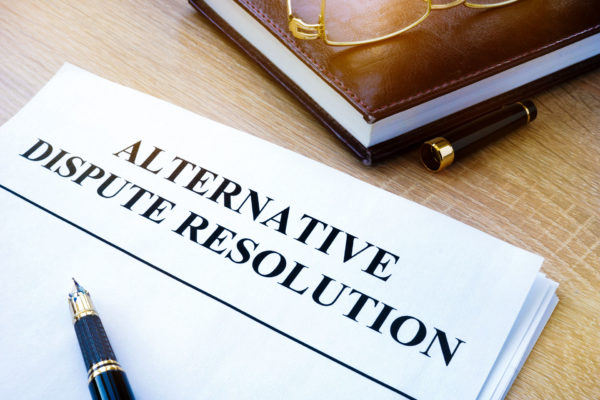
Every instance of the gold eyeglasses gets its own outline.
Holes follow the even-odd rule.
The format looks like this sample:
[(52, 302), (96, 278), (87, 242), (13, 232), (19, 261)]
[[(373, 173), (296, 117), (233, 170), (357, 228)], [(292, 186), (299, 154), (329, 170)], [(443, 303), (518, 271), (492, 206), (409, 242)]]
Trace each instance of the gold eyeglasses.
[[(292, 9), (292, 0), (287, 0), (288, 26), (294, 37), (305, 40), (322, 39), (326, 44), (334, 46), (353, 46), (371, 43), (387, 39), (398, 35), (414, 27), (427, 18), (432, 10), (446, 9), (460, 5), (482, 9), (504, 6), (514, 3), (519, 0), (416, 0), (378, 1), (320, 0), (320, 8), (318, 0), (294, 0), (294, 13)], [(309, 17), (318, 15), (318, 23), (306, 23)]]

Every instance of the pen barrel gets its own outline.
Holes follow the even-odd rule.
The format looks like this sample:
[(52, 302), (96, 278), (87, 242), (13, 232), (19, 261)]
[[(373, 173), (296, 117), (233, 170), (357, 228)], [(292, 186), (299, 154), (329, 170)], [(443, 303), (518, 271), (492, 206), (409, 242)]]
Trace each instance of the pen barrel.
[(451, 144), (456, 157), (460, 157), (470, 153), (482, 147), (512, 131), (534, 120), (537, 115), (537, 111), (533, 102), (529, 101), (523, 101), (525, 102), (512, 104), (504, 107), (499, 110), (476, 119), (459, 128), (450, 131), (442, 136)]
[(478, 118), (466, 124), (448, 131), (440, 136), (425, 142), (421, 148), (421, 160), (426, 167), (433, 171), (439, 171), (452, 164), (456, 157), (461, 157), (486, 145), (511, 131), (516, 129), (534, 120), (537, 115), (537, 110), (532, 101), (525, 101), (518, 103), (512, 104)]
[(101, 321), (97, 315), (93, 314), (82, 317), (75, 321), (74, 327), (88, 374), (89, 390), (94, 400), (121, 400), (134, 399), (130, 386), (124, 371), (118, 362), (109, 341)]
[(74, 326), (86, 368), (89, 371), (92, 366), (100, 362), (107, 360), (116, 360), (116, 357), (110, 344), (100, 318), (96, 315), (89, 315), (79, 319), (75, 322)]
[(133, 400), (134, 396), (131, 389), (125, 373), (123, 371), (115, 370), (110, 370), (96, 376), (90, 381), (88, 386), (93, 400)]

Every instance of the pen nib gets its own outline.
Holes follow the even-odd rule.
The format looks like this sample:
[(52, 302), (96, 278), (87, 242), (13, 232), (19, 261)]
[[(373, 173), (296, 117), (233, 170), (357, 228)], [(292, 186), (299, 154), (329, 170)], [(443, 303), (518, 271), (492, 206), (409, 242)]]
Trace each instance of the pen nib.
[(72, 278), (74, 285), (71, 291), (70, 295), (71, 297), (74, 296), (79, 293), (87, 293), (87, 291), (74, 279), (76, 278)]

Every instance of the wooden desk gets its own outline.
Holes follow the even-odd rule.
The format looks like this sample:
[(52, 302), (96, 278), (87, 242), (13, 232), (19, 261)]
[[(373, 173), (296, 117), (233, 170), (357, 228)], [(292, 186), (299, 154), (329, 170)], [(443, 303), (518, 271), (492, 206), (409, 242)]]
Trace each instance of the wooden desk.
[(544, 256), (543, 272), (559, 283), (559, 304), (512, 388), (507, 399), (600, 399), (600, 71), (596, 71), (534, 97), (539, 110), (538, 118), (534, 123), (436, 175), (427, 172), (418, 163), (416, 151), (401, 155), (374, 167), (366, 168), (291, 97), (183, 0), (131, 0), (127, 1), (57, 0), (53, 2), (0, 0), (0, 124), (4, 122), (21, 108), (66, 61), (107, 78), (142, 91), (293, 150), (392, 192), (444, 213), (513, 244)]

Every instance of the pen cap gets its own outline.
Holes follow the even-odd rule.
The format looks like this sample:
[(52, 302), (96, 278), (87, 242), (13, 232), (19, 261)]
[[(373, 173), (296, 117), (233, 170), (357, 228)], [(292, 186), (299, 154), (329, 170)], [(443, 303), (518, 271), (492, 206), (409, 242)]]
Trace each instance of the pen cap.
[(433, 171), (439, 171), (450, 165), (456, 159), (482, 147), (494, 140), (534, 120), (537, 115), (537, 110), (533, 102), (527, 100), (506, 106), (494, 112), (487, 114), (449, 131), (439, 137), (426, 141), (421, 148), (421, 160), (427, 168)]

